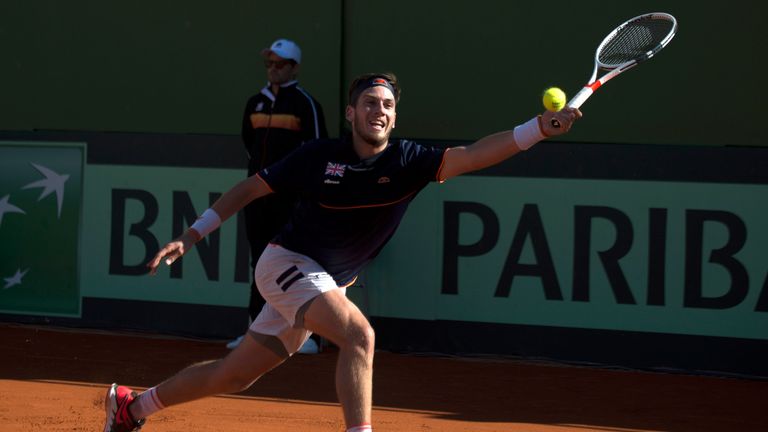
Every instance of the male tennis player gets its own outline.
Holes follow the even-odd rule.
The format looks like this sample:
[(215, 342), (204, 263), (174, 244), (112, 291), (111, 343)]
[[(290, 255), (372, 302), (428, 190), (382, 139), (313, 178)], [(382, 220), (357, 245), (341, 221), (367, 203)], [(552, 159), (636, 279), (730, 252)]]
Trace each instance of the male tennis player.
[[(162, 248), (148, 265), (153, 275), (162, 261), (170, 265), (196, 243), (249, 202), (273, 192), (291, 191), (299, 195), (299, 203), (290, 222), (266, 249), (257, 263), (255, 276), (267, 304), (250, 327), (248, 335), (239, 346), (223, 359), (192, 365), (166, 381), (138, 395), (126, 387), (113, 384), (106, 395), (106, 431), (119, 432), (135, 430), (143, 424), (145, 418), (166, 407), (212, 395), (242, 391), (297, 351), (313, 331), (339, 346), (336, 387), (348, 432), (371, 431), (372, 375), (374, 348), (374, 331), (360, 310), (345, 297), (345, 290), (365, 264), (375, 257), (395, 231), (409, 203), (431, 181), (442, 182), (452, 177), (496, 164), (548, 137), (565, 133), (581, 115), (580, 110), (568, 108), (556, 113), (546, 112), (511, 130), (488, 136), (469, 146), (444, 149), (425, 147), (410, 141), (390, 142), (389, 137), (396, 120), (396, 106), (401, 92), (392, 74), (368, 74), (359, 77), (351, 84), (345, 116), (351, 125), (351, 137), (309, 142), (275, 164), (244, 180), (227, 192), (182, 235)], [(553, 118), (561, 123), (560, 129), (550, 126)]]

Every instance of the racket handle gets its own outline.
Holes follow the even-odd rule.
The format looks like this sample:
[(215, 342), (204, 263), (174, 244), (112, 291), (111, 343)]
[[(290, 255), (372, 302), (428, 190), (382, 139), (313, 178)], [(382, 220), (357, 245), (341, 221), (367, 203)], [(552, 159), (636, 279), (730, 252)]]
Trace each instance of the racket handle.
[[(571, 108), (580, 108), (583, 104), (594, 92), (593, 88), (589, 86), (584, 86), (566, 105)], [(561, 126), (559, 121), (553, 118), (551, 121), (552, 127), (558, 128)]]

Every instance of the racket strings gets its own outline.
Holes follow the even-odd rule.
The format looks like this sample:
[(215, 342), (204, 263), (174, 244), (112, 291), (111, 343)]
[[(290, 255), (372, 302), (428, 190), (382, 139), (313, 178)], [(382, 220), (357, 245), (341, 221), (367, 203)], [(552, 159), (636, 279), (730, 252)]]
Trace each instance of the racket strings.
[(642, 60), (649, 52), (656, 51), (664, 39), (673, 31), (674, 22), (664, 19), (643, 19), (626, 25), (617, 32), (602, 48), (598, 56), (598, 61), (607, 66), (617, 66), (635, 60)]

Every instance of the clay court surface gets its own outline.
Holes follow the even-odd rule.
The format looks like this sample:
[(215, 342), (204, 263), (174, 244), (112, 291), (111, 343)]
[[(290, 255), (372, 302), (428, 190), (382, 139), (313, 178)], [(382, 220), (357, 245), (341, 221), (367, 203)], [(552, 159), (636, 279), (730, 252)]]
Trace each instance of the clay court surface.
[[(768, 381), (602, 369), (505, 360), (444, 358), (412, 356), (382, 352), (376, 354), (374, 373), (374, 427), (376, 431), (528, 431), (532, 432), (637, 431), (768, 431)], [(226, 355), (223, 341), (194, 340), (137, 334), (99, 332), (34, 326), (0, 324), (0, 432), (58, 431), (101, 431), (103, 426), (103, 397), (107, 385), (114, 381), (141, 389), (155, 384), (190, 363)], [(338, 432), (344, 430), (333, 386), (336, 352), (332, 349), (313, 356), (296, 355), (245, 392), (237, 395), (214, 397), (167, 409), (149, 419), (143, 430), (151, 432), (190, 431), (311, 431)]]

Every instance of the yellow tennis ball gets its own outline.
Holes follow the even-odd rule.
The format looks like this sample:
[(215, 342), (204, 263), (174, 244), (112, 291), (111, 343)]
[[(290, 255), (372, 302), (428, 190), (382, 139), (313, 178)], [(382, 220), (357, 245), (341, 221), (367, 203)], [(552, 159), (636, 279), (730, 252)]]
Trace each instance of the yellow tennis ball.
[(565, 93), (560, 89), (556, 87), (551, 87), (546, 89), (543, 95), (542, 99), (544, 107), (549, 111), (556, 112), (561, 110), (566, 104), (567, 99)]

